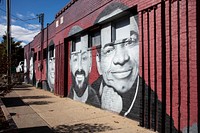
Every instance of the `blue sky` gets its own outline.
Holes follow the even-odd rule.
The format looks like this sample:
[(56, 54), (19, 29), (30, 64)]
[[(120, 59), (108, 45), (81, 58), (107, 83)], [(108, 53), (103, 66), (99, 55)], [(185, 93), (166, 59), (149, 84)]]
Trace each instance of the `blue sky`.
[[(11, 36), (15, 38), (16, 41), (23, 41), (22, 45), (25, 45), (34, 39), (32, 38), (39, 33), (41, 28), (40, 25), (39, 21), (37, 17), (37, 14), (44, 13), (44, 27), (46, 27), (47, 23), (51, 23), (55, 18), (56, 13), (57, 13), (71, 0), (10, 0), (11, 2)], [(0, 0), (0, 42), (2, 39), (2, 35), (5, 35), (6, 29), (6, 4), (6, 0)]]

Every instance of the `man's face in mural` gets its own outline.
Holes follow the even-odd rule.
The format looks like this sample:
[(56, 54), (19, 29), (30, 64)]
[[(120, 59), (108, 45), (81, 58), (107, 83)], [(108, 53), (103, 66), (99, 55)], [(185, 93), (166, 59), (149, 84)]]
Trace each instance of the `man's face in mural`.
[(33, 57), (31, 57), (30, 62), (29, 75), (30, 80), (34, 79), (33, 78)]
[[(110, 43), (102, 44), (101, 48), (100, 67), (101, 72), (104, 80), (107, 85), (116, 89), (119, 93), (123, 93), (128, 91), (132, 86), (136, 79), (138, 75), (139, 55), (138, 34), (138, 30), (136, 21), (134, 19), (134, 26), (132, 26), (131, 31), (129, 29), (130, 35), (129, 33), (130, 37), (126, 37), (122, 39), (116, 39), (116, 41)], [(119, 36), (123, 38), (123, 33)]]
[(48, 61), (48, 80), (51, 85), (54, 85), (55, 80), (54, 76), (55, 78), (55, 57), (50, 57)]
[(84, 92), (88, 85), (89, 75), (89, 74), (91, 70), (91, 52), (87, 50), (87, 45), (79, 44), (76, 45), (76, 50), (71, 53), (70, 65), (72, 76), (72, 85), (78, 96), (81, 96)]

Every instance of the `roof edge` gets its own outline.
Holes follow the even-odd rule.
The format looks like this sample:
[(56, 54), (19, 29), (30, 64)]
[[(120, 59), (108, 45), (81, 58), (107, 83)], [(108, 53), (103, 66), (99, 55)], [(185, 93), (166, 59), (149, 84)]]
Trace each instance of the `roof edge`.
[(66, 10), (70, 7), (77, 1), (79, 0), (72, 0), (63, 8), (55, 15), (55, 19), (59, 17), (64, 11), (65, 13), (65, 9)]

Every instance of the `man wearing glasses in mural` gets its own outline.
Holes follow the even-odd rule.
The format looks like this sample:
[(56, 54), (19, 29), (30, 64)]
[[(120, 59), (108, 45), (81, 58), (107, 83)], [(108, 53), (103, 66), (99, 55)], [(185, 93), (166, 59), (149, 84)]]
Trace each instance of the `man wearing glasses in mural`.
[[(142, 120), (140, 115), (142, 106), (141, 107), (142, 97), (142, 79), (139, 75), (139, 33), (138, 26), (137, 15), (130, 14), (122, 18), (122, 17), (111, 22), (103, 25), (101, 29), (101, 46), (97, 48), (97, 54), (96, 58), (98, 73), (99, 71), (100, 77), (91, 85), (97, 92), (101, 104), (101, 108), (119, 113), (121, 115), (138, 120)], [(127, 7), (119, 3), (112, 3), (104, 9), (104, 10), (97, 18), (96, 23), (101, 23), (106, 20), (117, 14), (120, 14), (122, 11), (127, 9)], [(152, 95), (151, 100), (151, 113), (155, 113), (155, 109), (154, 97), (155, 93), (144, 83), (145, 95), (144, 99), (145, 103), (145, 113), (143, 117), (147, 118), (147, 105), (148, 97), (146, 93), (150, 90)], [(166, 124), (170, 125), (170, 116), (166, 115)], [(162, 104), (158, 99), (157, 102), (157, 108), (161, 108)], [(157, 117), (161, 117), (161, 112), (157, 112)], [(176, 132), (175, 128), (172, 123), (172, 130)], [(161, 123), (157, 123), (159, 128), (161, 127)], [(149, 125), (146, 123), (148, 125), (144, 125), (146, 128)]]
[[(139, 83), (139, 79), (138, 75), (139, 71), (139, 43), (138, 33), (137, 16), (129, 15), (124, 18), (121, 18), (111, 23), (108, 23), (101, 28), (101, 47), (97, 49), (97, 59), (96, 57), (98, 71), (101, 76), (97, 81), (92, 84), (99, 95), (101, 104), (101, 108), (102, 108), (119, 113), (125, 116), (131, 115), (137, 119), (139, 119), (139, 99), (137, 95), (138, 91)], [(118, 3), (113, 5), (108, 8), (102, 13), (100, 15), (97, 19), (96, 24), (111, 17), (117, 13), (121, 13), (123, 9), (128, 8)]]
[(91, 52), (92, 51), (88, 50), (88, 35), (86, 35), (79, 38), (76, 38), (75, 42), (72, 43), (70, 59), (70, 65), (72, 80), (72, 85), (70, 90), (69, 97), (75, 100), (89, 104), (99, 107), (100, 105), (100, 104), (99, 100), (95, 91), (89, 84), (89, 74), (91, 71), (92, 61)]
[[(118, 34), (116, 30), (116, 38), (113, 42), (109, 42), (106, 38), (108, 32), (106, 31), (109, 26), (102, 29), (101, 33), (101, 38), (105, 38), (101, 40), (101, 48), (98, 53), (97, 60), (97, 65), (99, 73), (103, 77), (103, 81), (99, 90), (99, 94), (101, 95), (101, 107), (125, 115), (129, 114), (131, 110), (135, 104), (137, 97), (139, 82), (138, 71), (139, 73), (139, 53), (138, 36), (138, 32), (137, 23), (135, 20), (134, 16), (131, 17), (124, 21), (124, 19), (115, 26), (121, 28)], [(129, 22), (135, 25), (135, 26), (128, 24)], [(124, 28), (120, 26), (126, 25)]]

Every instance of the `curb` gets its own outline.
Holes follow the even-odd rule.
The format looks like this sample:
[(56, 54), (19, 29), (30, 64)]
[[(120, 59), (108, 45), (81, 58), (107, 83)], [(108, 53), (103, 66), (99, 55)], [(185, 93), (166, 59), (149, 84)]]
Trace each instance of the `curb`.
[(5, 118), (8, 123), (10, 128), (8, 129), (7, 129), (0, 131), (0, 133), (17, 133), (17, 128), (18, 130), (17, 126), (12, 117), (5, 106), (1, 99), (0, 100), (0, 106), (5, 117)]

